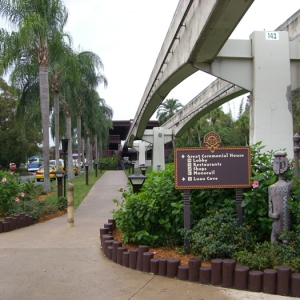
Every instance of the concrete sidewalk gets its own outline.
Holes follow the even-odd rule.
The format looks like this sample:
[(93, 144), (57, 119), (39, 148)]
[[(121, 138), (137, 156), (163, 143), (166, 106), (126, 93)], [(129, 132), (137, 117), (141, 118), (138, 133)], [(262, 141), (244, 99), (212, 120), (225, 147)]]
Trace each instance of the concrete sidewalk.
[(112, 215), (111, 211), (115, 208), (112, 199), (121, 197), (121, 193), (117, 191), (120, 186), (126, 186), (127, 178), (123, 171), (106, 171), (104, 175), (97, 181), (87, 196), (75, 211), (73, 228), (67, 227), (67, 214), (45, 222), (10, 232), (0, 234), (0, 300), (31, 299), (29, 300), (41, 299), (45, 300), (70, 299), (76, 300), (85, 299), (173, 299), (201, 299), (209, 300), (232, 299), (297, 299), (290, 297), (283, 297), (258, 293), (241, 292), (236, 290), (226, 289), (173, 279), (133, 270), (112, 262), (102, 255), (100, 248), (99, 231)]

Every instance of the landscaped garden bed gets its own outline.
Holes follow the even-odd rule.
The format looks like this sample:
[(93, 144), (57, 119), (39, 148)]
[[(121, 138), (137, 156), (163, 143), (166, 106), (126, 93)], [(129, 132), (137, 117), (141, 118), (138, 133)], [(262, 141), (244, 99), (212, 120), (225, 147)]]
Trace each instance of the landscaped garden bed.
[[(216, 268), (226, 273), (226, 267), (234, 279), (245, 276), (259, 281), (262, 288), (269, 289), (263, 285), (268, 283), (268, 275), (276, 283), (275, 292), (269, 293), (284, 295), (296, 294), (295, 289), (299, 283), (300, 263), (300, 207), (299, 180), (293, 176), (294, 171), (291, 164), (284, 176), (286, 181), (294, 181), (288, 205), (291, 218), (291, 227), (287, 230), (283, 230), (279, 236), (277, 242), (270, 242), (273, 219), (269, 217), (268, 188), (277, 181), (277, 176), (274, 172), (272, 164), (273, 152), (265, 153), (261, 151), (263, 147), (259, 144), (251, 146), (252, 186), (242, 190), (243, 224), (238, 226), (236, 210), (236, 189), (195, 189), (190, 191), (190, 219), (191, 229), (183, 228), (184, 220), (184, 202), (183, 191), (174, 188), (174, 164), (167, 165), (165, 170), (150, 173), (139, 193), (134, 193), (131, 187), (119, 187), (123, 198), (113, 200), (117, 207), (113, 212), (117, 230), (123, 234), (120, 239), (120, 233), (110, 238), (126, 253), (136, 252), (142, 245), (147, 245), (148, 256), (160, 261), (170, 254), (168, 259), (179, 260), (179, 266), (189, 266), (191, 256), (201, 261), (202, 272), (211, 273), (212, 279)], [(287, 281), (283, 284), (289, 291), (280, 292), (282, 278)], [(108, 258), (112, 247), (108, 246), (104, 253)], [(171, 249), (177, 252), (166, 253), (163, 249)], [(244, 281), (244, 289), (248, 289), (249, 283)], [(224, 284), (232, 286), (236, 285), (233, 278), (230, 284)], [(188, 248), (185, 244), (184, 239), (189, 241)], [(181, 256), (188, 252), (190, 256)], [(293, 283), (293, 290), (288, 289)], [(265, 277), (265, 281), (260, 280)]]

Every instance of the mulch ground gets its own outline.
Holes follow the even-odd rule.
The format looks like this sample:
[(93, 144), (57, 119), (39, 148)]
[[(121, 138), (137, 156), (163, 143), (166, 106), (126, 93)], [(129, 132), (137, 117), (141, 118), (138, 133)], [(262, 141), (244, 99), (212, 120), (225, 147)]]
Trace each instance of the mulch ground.
[[(157, 248), (149, 247), (149, 252), (151, 252), (155, 253), (154, 257), (157, 258), (176, 258), (180, 259), (180, 264), (183, 265), (187, 265), (190, 258), (195, 258), (195, 256), (190, 254), (184, 254), (178, 253), (182, 250), (181, 248), (179, 252), (175, 249), (177, 248), (167, 247), (159, 247)], [(119, 231), (115, 230), (113, 233), (114, 240), (122, 242), (122, 233)], [(132, 249), (137, 249), (139, 245), (133, 244), (127, 244), (123, 243), (122, 246), (126, 248), (129, 252)], [(210, 261), (204, 262), (206, 261), (201, 261), (201, 266), (205, 266), (212, 265)]]

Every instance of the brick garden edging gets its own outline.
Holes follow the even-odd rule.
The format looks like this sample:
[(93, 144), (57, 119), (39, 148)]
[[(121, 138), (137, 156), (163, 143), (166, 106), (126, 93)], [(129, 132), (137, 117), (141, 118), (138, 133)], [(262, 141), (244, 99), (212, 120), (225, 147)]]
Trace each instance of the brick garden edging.
[(5, 217), (5, 221), (1, 221), (0, 219), (0, 233), (8, 232), (28, 226), (33, 225), (33, 217), (28, 215), (25, 213), (20, 213), (19, 215), (15, 215), (12, 217)]
[(248, 266), (236, 266), (236, 261), (232, 259), (213, 259), (210, 266), (201, 266), (201, 258), (190, 258), (187, 265), (180, 265), (180, 259), (174, 258), (154, 258), (154, 253), (149, 251), (149, 246), (145, 245), (141, 245), (136, 249), (126, 250), (128, 249), (122, 246), (122, 242), (114, 241), (112, 233), (115, 228), (115, 220), (109, 218), (107, 223), (105, 223), (103, 228), (100, 228), (100, 240), (103, 253), (108, 259), (125, 267), (151, 273), (155, 275), (166, 276), (170, 278), (176, 278), (180, 280), (187, 280), (204, 284), (254, 292), (260, 292), (285, 296), (300, 297), (300, 273), (292, 273), (291, 268), (287, 266), (280, 266), (277, 270), (273, 269), (266, 269), (263, 271), (252, 271)]

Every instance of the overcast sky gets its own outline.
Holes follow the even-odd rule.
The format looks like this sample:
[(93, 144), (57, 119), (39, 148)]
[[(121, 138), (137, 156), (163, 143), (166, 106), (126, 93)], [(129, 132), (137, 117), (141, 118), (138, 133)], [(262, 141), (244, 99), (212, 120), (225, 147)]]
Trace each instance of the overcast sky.
[[(104, 74), (108, 80), (108, 86), (105, 90), (102, 86), (98, 90), (100, 95), (114, 111), (113, 120), (127, 120), (133, 118), (138, 107), (172, 19), (178, 4), (178, 0), (154, 0), (148, 1), (140, 0), (63, 0), (69, 11), (69, 20), (65, 30), (73, 36), (73, 48), (93, 51), (100, 56), (104, 64)], [(248, 39), (251, 33), (256, 30), (260, 31), (264, 30), (271, 31), (275, 29), (300, 9), (300, 0), (256, 0), (252, 5), (230, 38), (241, 39)], [(182, 104), (186, 104), (216, 78), (199, 71), (170, 92), (167, 98), (174, 98), (179, 100)], [(156, 115), (151, 118), (155, 119)]]
[[(104, 73), (108, 80), (108, 88), (98, 88), (100, 95), (114, 111), (114, 120), (120, 120), (134, 118), (136, 110), (139, 104), (174, 14), (178, 4), (178, 0), (153, 0), (149, 1), (139, 0), (64, 0), (69, 12), (69, 19), (66, 29), (73, 37), (74, 49), (79, 46), (83, 50), (91, 50), (100, 56), (104, 64)], [(248, 39), (251, 33), (256, 30), (272, 31), (284, 22), (300, 8), (300, 0), (256, 0), (252, 5), (230, 38), (241, 39)], [(167, 98), (174, 98), (179, 100), (182, 104), (186, 104), (216, 78), (199, 71), (170, 92)], [(152, 119), (156, 118), (155, 114)]]

